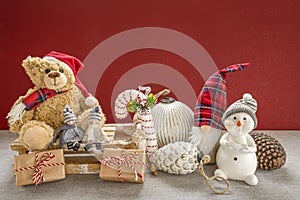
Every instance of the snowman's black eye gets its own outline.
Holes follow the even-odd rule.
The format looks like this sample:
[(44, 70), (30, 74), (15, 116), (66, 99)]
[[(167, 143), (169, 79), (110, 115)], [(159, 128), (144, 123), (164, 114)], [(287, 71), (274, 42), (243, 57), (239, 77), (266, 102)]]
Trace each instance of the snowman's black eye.
[(245, 118), (244, 116), (243, 121), (246, 122), (247, 120), (246, 116)]
[(233, 121), (236, 121), (237, 119), (237, 117), (233, 117)]

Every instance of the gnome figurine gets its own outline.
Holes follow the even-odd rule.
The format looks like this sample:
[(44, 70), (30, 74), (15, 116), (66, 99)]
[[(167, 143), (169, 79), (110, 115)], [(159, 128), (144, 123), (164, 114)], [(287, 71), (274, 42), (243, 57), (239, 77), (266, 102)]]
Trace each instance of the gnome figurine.
[(101, 119), (101, 115), (100, 108), (98, 105), (91, 110), (88, 121), (89, 121), (88, 127), (85, 133), (83, 140), (84, 144), (85, 142), (86, 144), (84, 148), (87, 152), (89, 150), (96, 151), (100, 151), (101, 149), (101, 143), (108, 142), (110, 141), (108, 137), (102, 129), (99, 123)]
[(194, 124), (191, 131), (190, 136), (190, 142), (197, 145), (198, 149), (203, 152), (204, 156), (206, 154), (210, 155), (211, 159), (210, 163), (215, 163), (215, 158), (218, 147), (219, 147), (218, 142), (220, 138), (224, 132), (223, 130), (224, 128), (221, 119), (226, 109), (227, 105), (227, 93), (226, 80), (229, 73), (234, 72), (241, 71), (250, 66), (249, 62), (242, 64), (237, 64), (231, 65), (223, 69), (219, 70), (210, 76), (203, 87), (198, 97), (194, 112)]
[(77, 127), (76, 120), (77, 119), (73, 112), (70, 108), (69, 105), (66, 105), (63, 112), (64, 112), (64, 125), (60, 127), (55, 131), (51, 145), (55, 145), (54, 144), (58, 137), (59, 137), (59, 147), (62, 148), (64, 144), (66, 144), (68, 149), (73, 149), (74, 151), (78, 151), (80, 147), (80, 143), (78, 142), (82, 141), (83, 135), (84, 137), (84, 132), (80, 129)]
[(256, 150), (257, 150), (255, 142), (253, 138), (249, 134), (257, 125), (257, 119), (255, 114), (257, 109), (257, 103), (255, 99), (249, 94), (244, 94), (242, 99), (237, 101), (230, 106), (228, 108), (223, 115), (222, 120), (227, 131), (220, 139), (220, 147), (218, 150), (216, 157), (216, 161), (218, 168), (215, 172), (215, 175), (220, 176), (226, 179), (240, 180), (245, 182), (250, 185), (258, 185), (258, 179), (254, 174), (256, 170), (257, 166)]

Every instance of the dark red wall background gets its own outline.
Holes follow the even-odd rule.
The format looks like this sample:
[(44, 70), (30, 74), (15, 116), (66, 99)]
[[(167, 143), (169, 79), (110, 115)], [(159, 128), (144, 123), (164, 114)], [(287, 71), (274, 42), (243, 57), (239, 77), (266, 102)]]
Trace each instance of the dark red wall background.
[[(35, 1), (31, 0), (15, 1), (6, 0), (0, 2), (0, 56), (1, 70), (0, 129), (8, 129), (5, 117), (13, 102), (17, 99), (19, 95), (23, 95), (32, 84), (20, 64), (27, 55), (42, 56), (51, 50), (55, 50), (72, 54), (83, 60), (94, 47), (106, 39), (120, 32), (139, 27), (161, 27), (175, 30), (191, 37), (204, 47), (211, 56), (219, 68), (235, 63), (249, 61), (253, 66), (241, 73), (232, 73), (228, 80), (228, 104), (239, 98), (245, 92), (251, 92), (259, 104), (258, 113), (259, 125), (257, 129), (300, 129), (299, 88), (300, 75), (299, 71), (300, 33), (300, 1), (296, 0), (238, 1), (182, 1), (178, 0), (152, 1), (140, 1), (136, 0), (126, 1), (75, 1)], [(172, 53), (151, 49), (150, 50), (131, 52), (122, 56), (109, 66), (125, 65), (129, 69), (141, 63), (154, 62), (165, 64), (171, 66), (181, 65), (182, 67), (191, 65)], [(110, 102), (111, 88), (101, 85), (106, 84), (113, 84), (107, 76), (100, 79), (101, 83), (97, 90), (96, 97), (101, 99), (101, 103), (110, 123), (112, 121)], [(200, 92), (205, 80), (196, 80), (190, 75), (196, 93)], [(160, 88), (155, 84), (153, 90)]]

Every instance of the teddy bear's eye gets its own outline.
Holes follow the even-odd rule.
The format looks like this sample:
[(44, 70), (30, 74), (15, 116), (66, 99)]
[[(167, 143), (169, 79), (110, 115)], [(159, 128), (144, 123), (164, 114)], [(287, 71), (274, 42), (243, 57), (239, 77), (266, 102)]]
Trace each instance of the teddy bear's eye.
[(45, 69), (45, 73), (47, 74), (52, 70), (49, 69)]
[(64, 70), (63, 69), (59, 69), (60, 74), (61, 73), (64, 73)]

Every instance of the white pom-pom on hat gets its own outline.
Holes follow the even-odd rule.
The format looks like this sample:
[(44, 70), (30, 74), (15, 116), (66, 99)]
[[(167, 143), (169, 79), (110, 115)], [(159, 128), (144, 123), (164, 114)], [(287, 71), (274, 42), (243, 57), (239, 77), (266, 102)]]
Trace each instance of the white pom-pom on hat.
[(245, 113), (249, 114), (254, 121), (255, 126), (254, 129), (257, 125), (257, 119), (255, 114), (257, 110), (257, 103), (255, 99), (253, 98), (251, 94), (247, 93), (245, 93), (242, 99), (238, 100), (229, 106), (223, 115), (222, 120), (223, 124), (226, 118), (235, 113)]
[(98, 101), (97, 100), (94, 96), (91, 95), (86, 98), (85, 99), (85, 103), (87, 106), (91, 106), (96, 105), (94, 104)]
[(246, 94), (243, 94), (243, 99), (246, 100), (251, 100), (252, 99), (252, 95), (248, 93), (244, 93)]

